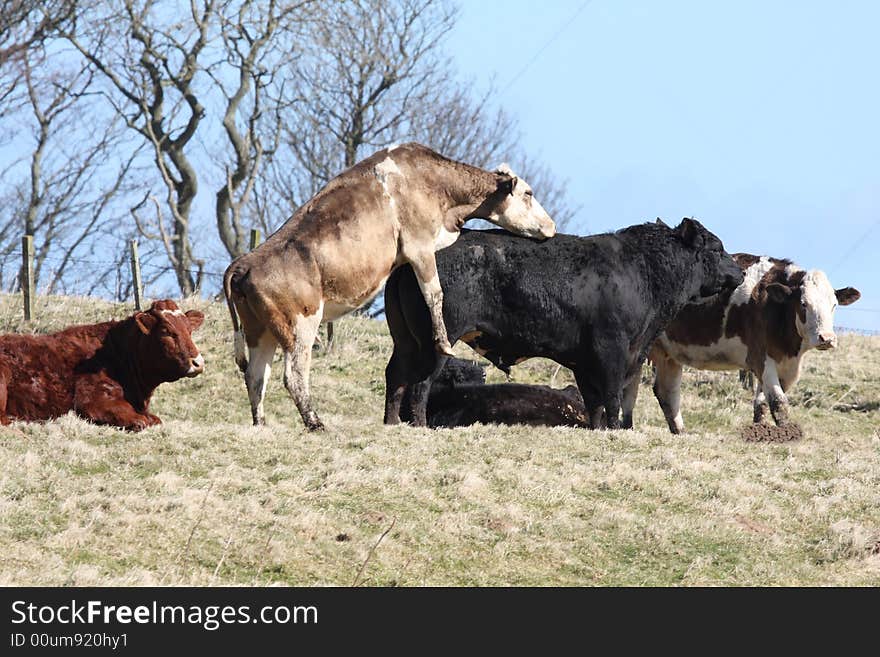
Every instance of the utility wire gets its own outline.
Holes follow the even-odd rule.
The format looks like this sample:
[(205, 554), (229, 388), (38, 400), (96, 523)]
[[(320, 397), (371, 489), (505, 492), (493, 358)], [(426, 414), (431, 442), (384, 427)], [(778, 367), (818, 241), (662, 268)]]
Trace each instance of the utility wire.
[(513, 85), (535, 62), (554, 41), (567, 29), (573, 24), (575, 20), (587, 6), (593, 2), (593, 0), (585, 0), (568, 20), (560, 26), (554, 34), (550, 38), (514, 76), (509, 81), (501, 91), (499, 95), (506, 93)]

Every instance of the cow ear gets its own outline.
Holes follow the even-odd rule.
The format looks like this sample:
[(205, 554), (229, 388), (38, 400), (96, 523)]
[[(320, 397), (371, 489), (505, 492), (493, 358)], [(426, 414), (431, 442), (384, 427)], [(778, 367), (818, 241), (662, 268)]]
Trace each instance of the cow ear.
[(676, 230), (680, 238), (685, 245), (694, 248), (698, 248), (702, 246), (702, 236), (697, 224), (695, 221), (689, 218), (684, 218), (679, 225)]
[(844, 306), (849, 305), (860, 299), (861, 293), (856, 289), (851, 287), (842, 288), (834, 291), (839, 305)]
[(134, 317), (135, 323), (142, 333), (148, 336), (156, 324), (157, 318), (151, 312), (139, 312)]
[(189, 321), (191, 331), (197, 330), (203, 323), (204, 319), (204, 315), (202, 312), (195, 310), (188, 310), (185, 314)]
[(509, 176), (504, 174), (498, 184), (498, 189), (506, 195), (513, 195), (516, 186), (517, 180), (517, 176)]
[(772, 283), (766, 286), (766, 290), (768, 297), (771, 301), (778, 303), (784, 303), (793, 293), (791, 288), (781, 283)]

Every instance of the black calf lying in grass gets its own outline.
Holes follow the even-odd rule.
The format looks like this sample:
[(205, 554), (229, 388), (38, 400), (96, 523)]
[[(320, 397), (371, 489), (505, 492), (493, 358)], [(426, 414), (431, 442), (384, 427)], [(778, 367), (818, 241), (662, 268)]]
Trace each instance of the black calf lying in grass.
[[(551, 426), (589, 426), (582, 398), (575, 385), (562, 390), (540, 385), (506, 384), (485, 385), (485, 373), (482, 367), (473, 362), (451, 357), (430, 386), (426, 409), (427, 425), (433, 428), (469, 426), (476, 423), (495, 424)], [(421, 404), (418, 394), (428, 388), (414, 386), (407, 391), (401, 406), (401, 420), (412, 423), (415, 409)]]

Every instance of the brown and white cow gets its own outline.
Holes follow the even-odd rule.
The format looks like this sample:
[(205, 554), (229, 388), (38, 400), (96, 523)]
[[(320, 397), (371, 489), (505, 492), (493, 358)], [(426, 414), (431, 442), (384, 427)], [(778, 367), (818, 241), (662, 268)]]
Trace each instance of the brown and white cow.
[[(836, 347), (837, 339), (833, 327), (833, 316), (836, 305), (848, 305), (860, 299), (859, 291), (850, 287), (835, 290), (822, 270), (805, 270), (787, 260), (741, 253), (732, 255), (746, 274), (743, 283), (734, 290), (725, 292), (706, 303), (687, 305), (655, 342), (650, 357), (657, 369), (653, 388), (672, 433), (680, 433), (685, 428), (680, 410), (680, 389), (683, 365), (710, 370), (744, 370), (754, 373), (757, 383), (754, 405), (754, 422), (763, 422), (768, 408), (779, 426), (788, 424), (788, 404), (785, 393), (798, 381), (804, 354), (811, 349), (827, 350)], [(637, 393), (637, 387), (627, 391), (626, 411), (631, 415)]]
[(401, 264), (411, 263), (430, 313), (435, 347), (441, 353), (452, 354), (442, 316), (442, 294), (434, 253), (456, 241), (463, 222), (480, 217), (522, 236), (545, 239), (554, 235), (556, 225), (534, 197), (530, 187), (505, 166), (492, 172), (448, 159), (421, 145), (412, 143), (380, 150), (333, 179), (257, 249), (236, 259), (225, 272), (224, 286), (235, 333), (235, 359), (245, 376), (254, 424), (264, 424), (263, 398), (273, 355), (278, 344), (285, 353), (285, 384), (309, 430), (324, 427), (310, 403), (309, 376), (312, 348), (321, 321), (329, 322), (367, 303), (379, 292), (392, 271)]
[(138, 431), (162, 421), (149, 412), (150, 398), (159, 384), (197, 375), (204, 370), (204, 358), (192, 341), (191, 333), (203, 323), (204, 315), (195, 309), (183, 313), (172, 300), (155, 301), (147, 312), (138, 312), (124, 320), (74, 326), (50, 335), (26, 335), (10, 334), (0, 336), (0, 424), (9, 424), (11, 420), (40, 421), (62, 416), (72, 410), (82, 417), (93, 422)]

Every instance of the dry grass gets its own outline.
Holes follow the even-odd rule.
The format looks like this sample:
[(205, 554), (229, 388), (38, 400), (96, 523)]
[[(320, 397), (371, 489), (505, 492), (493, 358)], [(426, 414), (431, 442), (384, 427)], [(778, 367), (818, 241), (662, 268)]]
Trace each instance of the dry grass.
[[(233, 365), (225, 305), (196, 302), (209, 316), (197, 339), (207, 357), (206, 375), (159, 388), (153, 409), (166, 423), (137, 435), (96, 427), (70, 416), (42, 425), (17, 424), (0, 430), (0, 585), (248, 584), (349, 585), (357, 579), (365, 585), (508, 585), (880, 584), (880, 339), (843, 336), (837, 352), (810, 354), (803, 379), (792, 395), (794, 417), (804, 427), (804, 439), (784, 444), (744, 443), (738, 431), (751, 414), (749, 394), (739, 388), (736, 376), (689, 371), (685, 387), (686, 436), (670, 436), (648, 386), (643, 387), (637, 410), (637, 431), (591, 432), (579, 429), (477, 426), (462, 431), (382, 427), (383, 371), (391, 346), (384, 323), (352, 318), (339, 323), (336, 352), (316, 358), (313, 380), (317, 405), (330, 430), (316, 435), (305, 433), (275, 369), (267, 401), (270, 427), (251, 428), (243, 380)], [(22, 325), (18, 296), (0, 298), (0, 331), (41, 330), (128, 314), (128, 309), (92, 300), (40, 298), (34, 328)], [(556, 366), (534, 360), (515, 369), (514, 380), (549, 382)], [(571, 381), (565, 369), (554, 378), (558, 387)]]

